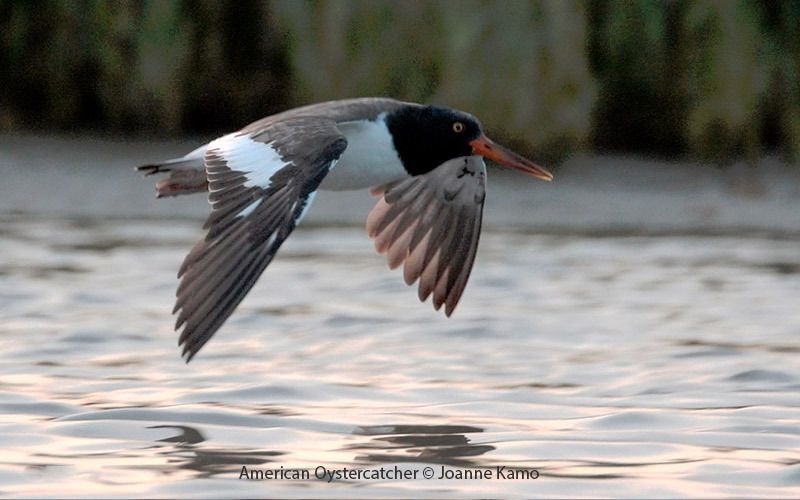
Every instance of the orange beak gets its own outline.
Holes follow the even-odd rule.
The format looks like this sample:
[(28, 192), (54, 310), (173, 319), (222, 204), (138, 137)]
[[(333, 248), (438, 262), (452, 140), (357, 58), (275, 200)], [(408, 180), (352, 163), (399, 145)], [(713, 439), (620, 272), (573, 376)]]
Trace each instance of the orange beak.
[(552, 181), (553, 176), (549, 171), (512, 151), (495, 143), (482, 134), (479, 138), (474, 140), (469, 143), (472, 147), (473, 153), (479, 155), (503, 165), (523, 172), (539, 179), (546, 181)]

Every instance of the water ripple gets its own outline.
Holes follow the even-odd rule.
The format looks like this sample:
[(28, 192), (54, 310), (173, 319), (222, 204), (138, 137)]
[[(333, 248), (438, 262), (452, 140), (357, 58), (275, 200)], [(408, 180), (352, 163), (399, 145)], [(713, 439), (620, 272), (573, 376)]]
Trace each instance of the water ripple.
[[(361, 228), (300, 228), (250, 296), (197, 359), (187, 366), (179, 358), (170, 317), (177, 265), (200, 231), (195, 221), (52, 219), (8, 216), (0, 220), (5, 260), (0, 267), (0, 446), (0, 495), (15, 497), (103, 496), (128, 497), (133, 490), (144, 496), (238, 497), (557, 496), (637, 497), (643, 492), (660, 497), (794, 497), (800, 489), (800, 366), (797, 241), (787, 238), (581, 236), (486, 232), (470, 285), (457, 313), (449, 320), (416, 301), (415, 294), (374, 253)], [(478, 468), (504, 466), (540, 471), (537, 482), (412, 481), (408, 482), (238, 481), (241, 468), (318, 467)]]

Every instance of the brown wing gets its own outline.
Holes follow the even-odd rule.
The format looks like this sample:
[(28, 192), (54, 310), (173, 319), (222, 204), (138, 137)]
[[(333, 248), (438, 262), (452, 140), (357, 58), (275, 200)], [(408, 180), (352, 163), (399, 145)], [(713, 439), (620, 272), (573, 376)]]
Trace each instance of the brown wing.
[(433, 305), (437, 311), (445, 303), (445, 314), (450, 317), (459, 300), (468, 280), (475, 257), (479, 241), (485, 192), (486, 172), (482, 158), (477, 155), (449, 160), (430, 172), (374, 189), (372, 193), (382, 196), (367, 218), (367, 230), (379, 253), (387, 253), (389, 267), (393, 269), (404, 263), (404, 280), (409, 286), (419, 279), (419, 299), (424, 302), (433, 293)]
[(178, 341), (188, 362), (215, 333), (245, 297), (307, 210), (320, 183), (347, 146), (347, 141), (330, 119), (309, 117), (285, 120), (263, 128), (256, 134), (230, 134), (210, 143), (204, 158), (209, 186), (209, 200), (213, 207), (205, 225), (209, 232), (186, 257), (179, 272), (180, 283), (174, 310), (178, 314), (175, 329), (183, 328)]

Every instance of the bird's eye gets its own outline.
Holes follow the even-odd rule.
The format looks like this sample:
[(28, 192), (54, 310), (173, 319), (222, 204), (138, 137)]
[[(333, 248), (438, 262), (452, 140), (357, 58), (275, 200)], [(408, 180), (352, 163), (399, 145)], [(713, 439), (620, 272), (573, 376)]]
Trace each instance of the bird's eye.
[(453, 123), (453, 130), (455, 133), (459, 133), (463, 132), (464, 128), (465, 128), (463, 123), (458, 121)]

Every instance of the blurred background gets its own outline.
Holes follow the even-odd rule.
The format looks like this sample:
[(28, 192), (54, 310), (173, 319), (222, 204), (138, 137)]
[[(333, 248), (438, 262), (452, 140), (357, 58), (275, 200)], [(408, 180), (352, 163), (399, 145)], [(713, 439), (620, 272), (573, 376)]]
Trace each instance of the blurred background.
[(304, 103), (358, 96), (390, 96), (411, 101), (440, 103), (474, 112), (489, 129), (499, 129), (503, 139), (553, 162), (575, 151), (632, 152), (671, 158), (695, 158), (722, 164), (772, 153), (794, 160), (800, 147), (800, 2), (789, 0), (763, 2), (731, 0), (514, 0), (498, 1), (476, 0), (395, 2), (382, 0), (327, 1), (261, 0), (221, 1), (140, 1), (54, 0), (0, 3), (0, 130), (92, 131), (105, 133), (192, 134), (230, 131), (262, 116)]
[[(419, 497), (800, 498), (800, 87), (800, 1), (688, 0), (323, 1), (275, 0), (202, 1), (0, 0), (0, 450), (0, 496), (25, 497)], [(555, 181), (548, 184), (490, 166), (480, 250), (462, 301), (449, 320), (418, 298), (373, 250), (363, 224), (375, 201), (366, 193), (320, 193), (308, 215), (228, 322), (189, 366), (180, 359), (171, 313), (181, 260), (200, 237), (209, 208), (205, 195), (155, 200), (152, 177), (143, 178), (131, 167), (183, 155), (205, 142), (271, 113), (311, 102), (357, 96), (387, 96), (460, 108), (481, 118), (490, 136), (555, 171)], [(251, 468), (303, 467), (525, 467), (540, 471), (538, 481), (266, 482), (236, 480), (244, 464)]]

